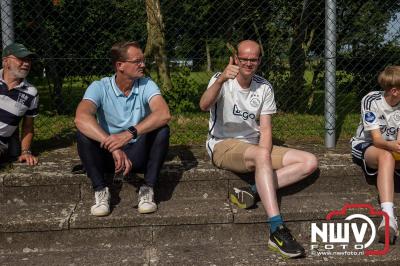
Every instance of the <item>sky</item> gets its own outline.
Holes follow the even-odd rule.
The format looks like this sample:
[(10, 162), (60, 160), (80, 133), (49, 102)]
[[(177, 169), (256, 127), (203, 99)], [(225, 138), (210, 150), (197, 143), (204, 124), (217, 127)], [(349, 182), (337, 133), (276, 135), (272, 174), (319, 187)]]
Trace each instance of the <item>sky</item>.
[(385, 35), (385, 41), (391, 41), (395, 39), (397, 39), (397, 43), (400, 44), (400, 13), (397, 13), (391, 20), (388, 24), (387, 27), (387, 32)]

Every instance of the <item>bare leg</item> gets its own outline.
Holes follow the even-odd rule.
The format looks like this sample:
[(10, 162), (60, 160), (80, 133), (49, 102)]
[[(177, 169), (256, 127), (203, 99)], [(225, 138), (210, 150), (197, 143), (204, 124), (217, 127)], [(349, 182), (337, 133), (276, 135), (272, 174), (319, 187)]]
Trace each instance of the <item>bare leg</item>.
[(275, 181), (274, 175), (272, 167), (271, 157), (270, 153), (266, 150), (257, 146), (252, 146), (245, 150), (244, 156), (247, 169), (255, 169), (255, 179), (258, 193), (262, 202), (266, 212), (269, 217), (279, 215), (279, 209), (277, 201)]
[(299, 181), (303, 179), (313, 173), (317, 169), (318, 165), (318, 161), (316, 157), (312, 154), (308, 152), (292, 149), (284, 154), (282, 161), (283, 167), (275, 171), (276, 175), (277, 188), (281, 188), (290, 185)]
[(365, 156), (364, 155), (367, 165), (372, 168), (378, 169), (377, 184), (379, 196), (381, 202), (393, 202), (394, 194), (394, 175), (395, 161), (392, 155), (389, 151), (372, 146), (366, 149)]

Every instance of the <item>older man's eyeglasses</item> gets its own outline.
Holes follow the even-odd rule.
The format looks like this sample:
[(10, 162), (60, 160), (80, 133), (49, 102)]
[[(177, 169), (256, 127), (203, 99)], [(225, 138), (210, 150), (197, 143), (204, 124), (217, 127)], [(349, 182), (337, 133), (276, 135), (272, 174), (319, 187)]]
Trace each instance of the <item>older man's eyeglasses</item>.
[(137, 65), (145, 64), (145, 59), (138, 59), (134, 60), (122, 60), (122, 62), (126, 62), (131, 63)]
[(257, 64), (259, 62), (259, 58), (247, 58), (237, 57), (239, 62), (242, 64), (248, 63), (253, 64)]

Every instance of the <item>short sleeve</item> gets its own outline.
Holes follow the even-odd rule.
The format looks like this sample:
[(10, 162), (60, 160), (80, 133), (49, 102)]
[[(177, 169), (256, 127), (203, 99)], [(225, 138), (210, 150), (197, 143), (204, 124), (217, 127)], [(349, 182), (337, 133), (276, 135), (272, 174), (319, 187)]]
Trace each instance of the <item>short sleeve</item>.
[(104, 91), (101, 87), (100, 84), (101, 81), (95, 81), (91, 83), (87, 89), (83, 97), (83, 99), (92, 101), (97, 107), (100, 107)]
[(149, 103), (152, 97), (156, 96), (157, 95), (161, 95), (161, 92), (159, 88), (156, 83), (152, 80), (151, 79), (147, 79), (147, 83), (145, 84), (145, 88), (143, 94), (143, 96), (144, 102)]
[(32, 93), (28, 93), (33, 96), (33, 98), (28, 108), (25, 113), (25, 116), (30, 117), (34, 117), (38, 115), (39, 111), (39, 95), (36, 88), (34, 87), (29, 87), (29, 91)]
[(263, 100), (261, 112), (261, 115), (272, 114), (276, 113), (277, 110), (275, 101), (274, 96), (274, 94), (272, 86), (268, 85), (264, 85), (266, 86), (265, 93)]
[(362, 99), (361, 104), (361, 115), (364, 128), (366, 131), (370, 131), (375, 129), (379, 129), (380, 127), (379, 121), (378, 117), (379, 111), (376, 101), (374, 100), (371, 101), (371, 97), (367, 97), (370, 95), (367, 95)]
[[(211, 78), (208, 84), (207, 89), (211, 87), (215, 82), (217, 79), (221, 74), (221, 72), (218, 72), (214, 74)], [(223, 96), (224, 90), (221, 88), (220, 92), (218, 96), (217, 101), (221, 96), (222, 94)]]
[(39, 96), (37, 93), (36, 95), (33, 99), (28, 110), (26, 111), (25, 116), (30, 117), (34, 117), (38, 115), (38, 110)]

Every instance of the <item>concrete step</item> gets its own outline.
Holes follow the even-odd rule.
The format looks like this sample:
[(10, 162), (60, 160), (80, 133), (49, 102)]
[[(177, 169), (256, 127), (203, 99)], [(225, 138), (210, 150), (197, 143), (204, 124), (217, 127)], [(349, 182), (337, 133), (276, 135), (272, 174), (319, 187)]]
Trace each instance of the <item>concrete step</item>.
[[(93, 192), (88, 184), (76, 185), (54, 186), (3, 187), (3, 196), (0, 206), (0, 211), (5, 214), (0, 217), (0, 231), (6, 232), (58, 230), (74, 228), (120, 227), (125, 226), (195, 224), (220, 223), (254, 223), (266, 221), (266, 215), (261, 202), (249, 210), (239, 209), (229, 203), (228, 196), (228, 187), (234, 185), (246, 185), (245, 181), (237, 180), (217, 180), (212, 182), (206, 181), (181, 182), (158, 187), (155, 198), (158, 203), (158, 211), (152, 214), (142, 215), (137, 212), (137, 191), (138, 187), (129, 183), (124, 183), (111, 189), (112, 199), (112, 212), (110, 216), (102, 218), (90, 216), (90, 208), (94, 201)], [(364, 189), (360, 183), (360, 188), (355, 187), (350, 193), (344, 190), (327, 189), (313, 189), (309, 188), (293, 191), (289, 189), (280, 191), (278, 195), (282, 214), (287, 221), (313, 220), (323, 219), (329, 211), (339, 209), (346, 203), (369, 203), (378, 208), (376, 192), (364, 184)], [(310, 186), (324, 186), (324, 180), (314, 182)], [(348, 177), (349, 183), (357, 183), (358, 177)], [(320, 177), (327, 182), (334, 182), (328, 177)], [(400, 196), (396, 194), (396, 204), (400, 203)]]
[[(371, 180), (365, 180), (360, 171), (351, 161), (348, 148), (345, 144), (339, 151), (320, 150), (319, 144), (300, 148), (316, 153), (320, 161), (320, 171), (302, 182), (280, 190), (278, 194), (282, 215), (296, 237), (306, 248), (309, 254), (306, 258), (298, 260), (284, 260), (278, 255), (267, 250), (268, 237), (265, 212), (261, 202), (249, 210), (239, 209), (229, 203), (228, 192), (231, 186), (246, 186), (252, 179), (251, 175), (239, 176), (212, 166), (203, 147), (173, 147), (169, 153), (156, 190), (156, 199), (159, 209), (154, 214), (140, 215), (137, 210), (137, 191), (141, 178), (132, 178), (112, 186), (112, 214), (101, 218), (89, 215), (94, 199), (88, 178), (83, 174), (72, 174), (70, 169), (79, 162), (74, 146), (41, 154), (41, 164), (32, 168), (18, 163), (0, 173), (0, 256), (0, 265), (86, 264), (171, 265), (273, 265), (278, 264), (313, 265), (326, 264), (349, 265), (366, 265), (375, 262), (381, 265), (398, 264), (400, 249), (396, 246), (391, 247), (391, 253), (381, 257), (318, 255), (310, 253), (310, 222), (323, 221), (330, 211), (341, 209), (345, 203), (369, 203), (378, 209), (377, 192)], [(395, 194), (395, 205), (400, 206), (400, 196)]]
[[(248, 181), (237, 178), (232, 180), (219, 179), (212, 181), (186, 181), (172, 182), (162, 178), (156, 190), (156, 200), (159, 204), (159, 209), (155, 214), (141, 215), (137, 213), (137, 195), (138, 183), (128, 181), (121, 184), (117, 184), (111, 189), (113, 210), (110, 216), (103, 218), (94, 217), (90, 215), (90, 207), (94, 201), (94, 195), (89, 183), (64, 185), (34, 186), (1, 186), (0, 209), (5, 215), (0, 216), (0, 231), (7, 232), (58, 230), (73, 228), (85, 228), (156, 225), (196, 224), (217, 223), (247, 223), (262, 222), (266, 220), (266, 214), (260, 201), (255, 208), (248, 210), (242, 210), (230, 205), (228, 198), (228, 188), (234, 186), (246, 186)], [(308, 178), (303, 182), (278, 191), (281, 211), (286, 221), (291, 221), (323, 219), (329, 211), (340, 208), (346, 203), (369, 203), (378, 208), (377, 194), (374, 186), (368, 185), (362, 176), (351, 176), (341, 177), (335, 176), (315, 175)], [(395, 194), (395, 205), (400, 204), (399, 194)]]
[[(23, 164), (17, 163), (13, 164), (10, 168), (0, 171), (0, 184), (3, 186), (27, 186), (46, 185), (77, 184), (90, 183), (85, 174), (73, 174), (71, 171), (74, 166), (81, 163), (75, 147), (67, 147), (69, 148), (58, 149), (40, 155), (40, 164), (34, 167), (30, 167)], [(234, 180), (241, 179), (236, 174), (216, 168), (211, 164), (204, 147), (172, 147), (163, 168), (160, 179), (173, 182), (203, 180)], [(295, 148), (301, 148), (315, 153), (319, 160), (320, 175), (335, 176), (345, 176), (361, 174), (360, 169), (352, 163), (349, 151), (347, 145), (343, 148), (333, 151), (326, 150), (321, 146), (309, 145), (305, 147), (292, 146)]]
[[(23, 164), (14, 164), (14, 168), (6, 172), (0, 172), (0, 184), (4, 186), (24, 186), (47, 185), (73, 184), (90, 183), (90, 180), (83, 174), (75, 174), (71, 173), (72, 163), (70, 167), (51, 166), (55, 169), (43, 169), (46, 162), (42, 162), (39, 166), (29, 167)], [(216, 168), (208, 161), (199, 161), (196, 163), (190, 161), (186, 162), (166, 162), (160, 174), (160, 178), (169, 181), (193, 181), (226, 179), (231, 180), (236, 180), (241, 178), (240, 176), (231, 172)], [(339, 165), (320, 165), (320, 175), (326, 175), (331, 176), (335, 175), (343, 177), (362, 173), (358, 167), (354, 165), (350, 165), (346, 167)], [(243, 175), (243, 178), (250, 177), (251, 174)]]
[[(79, 229), (51, 232), (6, 233), (0, 234), (0, 265), (93, 265), (97, 264), (102, 265), (114, 264), (141, 265), (274, 265), (278, 264), (299, 265), (396, 265), (400, 262), (400, 250), (397, 244), (390, 247), (390, 252), (384, 256), (353, 256), (313, 253), (310, 248), (310, 222), (304, 221), (294, 223), (288, 222), (287, 224), (298, 241), (305, 247), (307, 254), (305, 258), (290, 260), (285, 259), (267, 248), (268, 238), (268, 231), (265, 223), (245, 224), (228, 224), (165, 226), (150, 226), (94, 229), (88, 230)], [(374, 243), (370, 248), (377, 249), (384, 249), (382, 244)]]
[[(75, 201), (77, 197), (81, 197), (85, 198), (88, 193), (91, 200), (93, 192), (88, 182), (73, 184), (58, 184), (26, 186), (10, 186), (8, 185), (0, 186), (0, 204), (12, 201), (34, 202), (39, 201), (46, 201), (49, 197), (60, 202), (66, 201)], [(159, 183), (156, 189), (156, 194), (159, 200), (167, 200), (173, 197), (194, 197), (203, 196), (196, 192), (200, 191), (211, 195), (213, 193), (222, 193), (226, 196), (228, 185), (237, 187), (246, 186), (250, 183), (254, 183), (254, 177), (249, 175), (242, 178), (236, 176), (234, 179), (197, 180), (184, 181), (177, 179), (173, 180), (164, 178), (164, 176), (160, 177)], [(344, 176), (328, 176), (317, 173), (302, 181), (284, 189), (280, 190), (280, 194), (287, 195), (298, 193), (311, 194), (309, 193), (333, 192), (369, 192), (374, 193), (376, 190), (374, 186), (368, 184), (364, 177), (360, 175)], [(135, 186), (139, 185), (142, 179), (138, 179), (125, 181), (124, 186), (131, 184)]]
[[(0, 204), (11, 203), (18, 203), (22, 205), (29, 203), (64, 202), (76, 202), (80, 199), (87, 200), (93, 200), (93, 192), (90, 183), (87, 182), (79, 184), (70, 184), (23, 186), (0, 186)], [(217, 197), (222, 198), (228, 196), (228, 188), (233, 186), (238, 187), (248, 186), (249, 183), (254, 183), (254, 178), (248, 177), (232, 179), (200, 180), (183, 181), (177, 180), (173, 181), (161, 177), (158, 184), (155, 189), (156, 197), (158, 201), (164, 201), (173, 199), (186, 198)], [(279, 194), (284, 196), (297, 194), (302, 195), (310, 195), (314, 193), (339, 193), (346, 192), (350, 194), (355, 192), (376, 193), (376, 189), (374, 185), (368, 184), (364, 177), (357, 175), (343, 177), (337, 176), (328, 176), (315, 174), (298, 183), (280, 190)], [(131, 186), (136, 188), (140, 186), (141, 179), (124, 181), (122, 191), (119, 184), (113, 184), (110, 180), (110, 187), (113, 187), (113, 194), (117, 197), (131, 197), (137, 194), (135, 190), (130, 191), (125, 189)]]

